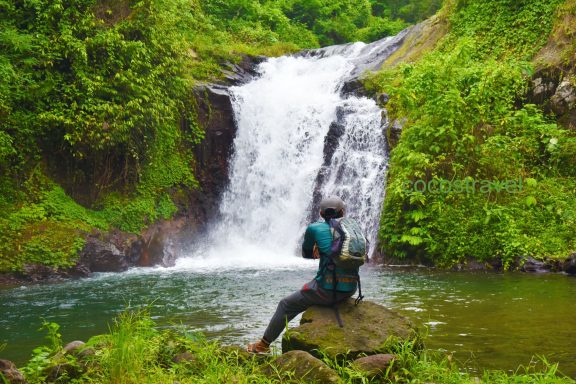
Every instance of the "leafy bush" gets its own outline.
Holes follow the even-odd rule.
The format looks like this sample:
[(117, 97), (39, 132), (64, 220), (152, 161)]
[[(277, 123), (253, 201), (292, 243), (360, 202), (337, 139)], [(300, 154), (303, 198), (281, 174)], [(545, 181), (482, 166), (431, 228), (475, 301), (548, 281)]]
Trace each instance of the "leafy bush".
[[(390, 256), (398, 258), (415, 257), (448, 266), (471, 257), (484, 261), (500, 260), (507, 268), (519, 257), (532, 256), (540, 258), (566, 256), (575, 246), (571, 233), (576, 229), (573, 188), (575, 183), (570, 179), (574, 149), (574, 133), (561, 128), (535, 106), (521, 103), (525, 96), (531, 72), (531, 63), (524, 60), (534, 54), (545, 41), (552, 25), (554, 11), (560, 2), (545, 2), (535, 0), (521, 3), (505, 1), (486, 2), (474, 1), (459, 1), (451, 17), (452, 29), (437, 49), (416, 63), (381, 72), (368, 80), (369, 88), (390, 93), (389, 111), (392, 119), (406, 118), (401, 140), (391, 153), (389, 178), (380, 234), (384, 251)], [(458, 191), (434, 193), (404, 187), (420, 180), (424, 182), (447, 180), (460, 182), (489, 180), (493, 182), (523, 179), (523, 188), (515, 193), (497, 187), (483, 192), (465, 193)]]

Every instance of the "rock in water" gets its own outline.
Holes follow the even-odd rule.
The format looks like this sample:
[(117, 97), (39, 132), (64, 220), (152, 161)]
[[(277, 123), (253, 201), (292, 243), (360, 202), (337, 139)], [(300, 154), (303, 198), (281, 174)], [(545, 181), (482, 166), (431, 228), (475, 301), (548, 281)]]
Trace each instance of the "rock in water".
[[(271, 364), (276, 367), (279, 373), (303, 382), (326, 383), (326, 384), (337, 383), (341, 383), (341, 380), (335, 371), (330, 368), (320, 360), (313, 356), (307, 352), (298, 350), (294, 350), (281, 355)], [(272, 374), (274, 370), (268, 369), (268, 374)]]
[(318, 357), (325, 354), (332, 358), (355, 358), (362, 354), (371, 355), (390, 352), (390, 340), (395, 339), (401, 341), (415, 340), (419, 346), (421, 342), (417, 330), (409, 320), (401, 315), (378, 304), (364, 301), (355, 307), (353, 300), (349, 300), (339, 305), (340, 315), (345, 326), (341, 329), (336, 320), (335, 313), (332, 307), (321, 307), (315, 306), (308, 309), (303, 315), (299, 326), (286, 332), (282, 340), (282, 351), (299, 350), (307, 351)]
[(573, 253), (569, 258), (565, 260), (562, 267), (565, 272), (571, 275), (576, 275), (576, 253)]

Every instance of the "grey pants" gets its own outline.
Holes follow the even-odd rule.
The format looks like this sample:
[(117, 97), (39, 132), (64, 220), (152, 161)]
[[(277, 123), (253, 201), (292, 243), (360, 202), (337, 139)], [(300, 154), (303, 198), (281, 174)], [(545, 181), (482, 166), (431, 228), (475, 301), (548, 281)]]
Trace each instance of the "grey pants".
[[(333, 292), (324, 290), (317, 286), (316, 280), (313, 280), (309, 283), (305, 284), (303, 288), (284, 298), (279, 303), (275, 313), (265, 331), (264, 338), (269, 343), (273, 342), (281, 333), (285, 328), (287, 323), (299, 314), (311, 306), (316, 305), (327, 306), (331, 306), (334, 301)], [(352, 296), (356, 292), (336, 292), (336, 302), (345, 300)]]

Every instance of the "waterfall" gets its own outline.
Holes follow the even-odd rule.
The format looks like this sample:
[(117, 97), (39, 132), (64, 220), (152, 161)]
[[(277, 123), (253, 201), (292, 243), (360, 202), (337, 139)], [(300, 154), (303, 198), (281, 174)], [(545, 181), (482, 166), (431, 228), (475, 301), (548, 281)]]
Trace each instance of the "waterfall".
[(303, 232), (309, 218), (318, 219), (317, 201), (320, 196), (339, 195), (347, 203), (347, 214), (360, 222), (371, 243), (375, 243), (383, 196), (387, 156), (385, 133), (381, 110), (372, 99), (342, 94), (343, 85), (364, 70), (381, 62), (395, 49), (402, 35), (369, 44), (357, 43), (314, 50), (295, 56), (272, 58), (260, 64), (257, 69), (258, 76), (247, 84), (230, 88), (237, 127), (237, 134), (230, 163), (229, 185), (221, 199), (219, 223), (214, 224), (203, 245), (199, 243), (189, 257), (179, 259), (177, 266), (191, 268), (262, 268), (293, 267), (304, 262), (296, 257)]

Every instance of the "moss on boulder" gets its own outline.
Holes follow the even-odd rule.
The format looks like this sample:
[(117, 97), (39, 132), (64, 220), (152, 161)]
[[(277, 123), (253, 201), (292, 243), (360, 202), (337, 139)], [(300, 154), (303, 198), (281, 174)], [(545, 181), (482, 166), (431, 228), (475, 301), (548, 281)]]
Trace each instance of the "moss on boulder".
[(318, 357), (324, 354), (332, 358), (342, 358), (353, 359), (362, 354), (369, 355), (393, 352), (394, 341), (415, 340), (419, 345), (421, 342), (417, 330), (408, 319), (393, 311), (373, 302), (362, 302), (357, 307), (352, 299), (339, 304), (339, 312), (344, 324), (343, 328), (339, 327), (332, 307), (310, 307), (303, 315), (299, 326), (286, 332), (282, 340), (282, 351), (301, 350), (307, 351)]
[(341, 379), (336, 372), (321, 361), (307, 352), (298, 350), (293, 350), (281, 355), (273, 361), (266, 371), (271, 378), (277, 375), (282, 382), (298, 382), (332, 384), (342, 383)]

